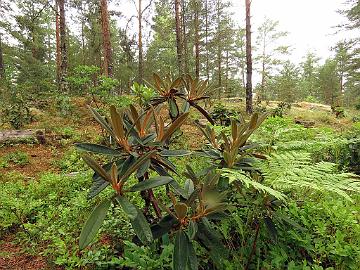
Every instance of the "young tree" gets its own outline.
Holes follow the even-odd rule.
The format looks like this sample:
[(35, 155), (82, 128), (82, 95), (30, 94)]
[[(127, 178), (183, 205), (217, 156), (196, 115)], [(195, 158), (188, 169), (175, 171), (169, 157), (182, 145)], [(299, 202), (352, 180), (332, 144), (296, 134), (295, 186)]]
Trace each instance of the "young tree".
[(318, 67), (319, 69), (318, 61), (321, 59), (318, 57), (313, 53), (309, 52), (305, 57), (304, 61), (300, 63), (301, 69), (301, 77), (299, 89), (300, 89), (299, 97), (303, 99), (306, 98), (319, 98), (319, 94), (317, 82), (318, 78)]
[(298, 98), (298, 92), (299, 72), (298, 68), (293, 64), (288, 61), (287, 60), (284, 64), (282, 69), (279, 74), (269, 79), (269, 86), (272, 91), (270, 92), (274, 94), (272, 97), (278, 100), (289, 102), (295, 102)]
[(323, 66), (320, 67), (319, 71), (319, 75), (318, 86), (322, 97), (324, 102), (327, 104), (334, 105), (336, 98), (338, 98), (341, 93), (340, 90), (340, 83), (339, 77), (337, 71), (337, 64), (335, 60), (333, 59), (327, 59)]
[(246, 14), (246, 64), (247, 68), (246, 85), (246, 112), (250, 114), (253, 110), (252, 101), (252, 57), (251, 36), (251, 20), (250, 22), (251, 14), (251, 0), (245, 0)]

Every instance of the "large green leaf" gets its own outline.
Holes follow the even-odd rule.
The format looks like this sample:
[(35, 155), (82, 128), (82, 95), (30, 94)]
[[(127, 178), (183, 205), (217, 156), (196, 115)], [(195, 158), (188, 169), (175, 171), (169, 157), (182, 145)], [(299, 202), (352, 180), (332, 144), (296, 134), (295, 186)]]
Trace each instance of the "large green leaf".
[(200, 222), (196, 223), (198, 224), (198, 230), (196, 236), (196, 238), (200, 240), (203, 245), (209, 250), (211, 258), (216, 265), (219, 266), (221, 265), (224, 258), (227, 258), (228, 254), (227, 250), (224, 246), (221, 240), (221, 236), (218, 232), (214, 230), (210, 224), (210, 223), (207, 218), (202, 218)]
[(80, 235), (79, 243), (79, 247), (80, 249), (84, 249), (90, 243), (97, 233), (103, 222), (105, 218), (111, 203), (110, 200), (105, 200), (95, 207), (86, 222), (84, 226)]
[(163, 235), (167, 233), (172, 229), (174, 225), (178, 225), (179, 223), (177, 219), (172, 215), (166, 215), (161, 219), (159, 223), (152, 226), (151, 225), (151, 229), (154, 239), (156, 239), (162, 237)]
[(123, 168), (127, 170), (123, 173), (125, 174), (120, 175), (122, 181), (126, 181), (129, 176), (135, 171), (145, 162), (150, 159), (152, 155), (157, 151), (155, 150), (151, 150), (153, 151), (148, 152), (137, 159), (135, 163), (134, 163), (128, 168)]
[(137, 213), (137, 208), (125, 197), (121, 196), (117, 196), (116, 199), (120, 204), (122, 208), (127, 215), (131, 220), (136, 219), (138, 212)]
[(152, 232), (150, 226), (142, 212), (138, 209), (137, 210), (138, 213), (136, 219), (132, 220), (131, 221), (132, 226), (137, 236), (141, 241), (144, 244), (148, 244), (152, 242), (153, 241), (153, 237)]
[(143, 176), (144, 176), (144, 175), (149, 169), (151, 162), (151, 160), (149, 159), (145, 161), (139, 168), (136, 173), (136, 177), (139, 178)]
[(179, 157), (188, 155), (192, 154), (192, 152), (187, 150), (162, 150), (160, 153), (161, 156), (168, 157)]
[(119, 203), (124, 211), (128, 216), (135, 232), (140, 241), (145, 244), (150, 243), (153, 239), (151, 229), (146, 219), (141, 211), (126, 198), (122, 196), (117, 196), (116, 198)]
[(176, 234), (175, 239), (173, 257), (173, 269), (176, 270), (186, 270), (188, 255), (188, 248), (189, 248), (188, 244), (188, 240), (187, 236), (185, 232), (181, 230), (178, 230)]
[(173, 180), (171, 177), (167, 176), (160, 176), (152, 178), (142, 181), (135, 185), (130, 188), (130, 191), (134, 192), (139, 191), (141, 191), (154, 188), (160, 186), (167, 184)]
[(187, 266), (187, 270), (197, 270), (198, 268), (198, 261), (197, 259), (195, 250), (192, 243), (190, 239), (187, 239), (188, 253)]
[(175, 100), (173, 99), (169, 99), (169, 109), (172, 117), (175, 118), (178, 116), (179, 112), (179, 110)]
[(96, 110), (89, 106), (89, 108), (96, 121), (113, 137), (115, 138), (115, 134), (112, 129), (108, 122), (99, 114)]
[(110, 184), (109, 182), (102, 179), (103, 178), (99, 178), (95, 181), (93, 181), (93, 182), (88, 195), (88, 199), (92, 199), (93, 198), (97, 195), (103, 190)]
[(169, 184), (174, 190), (177, 194), (182, 196), (187, 199), (188, 198), (188, 194), (183, 190), (185, 189), (182, 189), (178, 183), (174, 180), (174, 181), (169, 182)]
[(175, 131), (176, 130), (184, 123), (187, 118), (189, 114), (189, 112), (186, 112), (178, 117), (169, 127), (165, 132), (161, 139), (161, 142), (164, 143), (168, 140)]
[(104, 168), (99, 165), (99, 164), (88, 155), (87, 154), (83, 154), (82, 157), (85, 162), (100, 176), (105, 180), (111, 182), (110, 176), (108, 174), (104, 169)]
[(114, 149), (110, 148), (106, 146), (96, 144), (86, 143), (75, 143), (75, 147), (81, 150), (98, 154), (102, 154), (114, 156), (121, 156), (122, 154), (122, 153)]

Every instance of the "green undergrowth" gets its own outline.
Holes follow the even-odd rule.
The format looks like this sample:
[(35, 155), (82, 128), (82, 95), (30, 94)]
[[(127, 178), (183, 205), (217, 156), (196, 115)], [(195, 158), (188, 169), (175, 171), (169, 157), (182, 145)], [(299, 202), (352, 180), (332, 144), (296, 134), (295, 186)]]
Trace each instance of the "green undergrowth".
[[(57, 174), (44, 172), (38, 179), (29, 179), (20, 174), (14, 173), (0, 174), (0, 239), (11, 233), (16, 235), (14, 242), (23, 246), (27, 252), (44, 256), (51, 267), (62, 266), (66, 269), (171, 269), (173, 244), (165, 237), (160, 244), (155, 244), (145, 247), (132, 243), (134, 233), (123, 212), (115, 205), (111, 208), (100, 232), (90, 247), (79, 252), (78, 241), (82, 226), (93, 207), (110, 194), (110, 190), (106, 190), (99, 198), (89, 201), (87, 196), (91, 183), (91, 173), (86, 168), (77, 151), (70, 146), (60, 161), (54, 162), (62, 174)], [(225, 244), (229, 250), (229, 258), (218, 265), (218, 269), (264, 269), (360, 269), (360, 197), (351, 191), (347, 193), (350, 199), (338, 193), (325, 189), (310, 193), (303, 189), (290, 191), (280, 186), (276, 186), (286, 197), (286, 203), (274, 211), (268, 212), (261, 207), (266, 196), (251, 189), (235, 195), (239, 204), (235, 205), (232, 214), (221, 222), (215, 222), (214, 229), (225, 238)], [(306, 128), (296, 124), (292, 118), (270, 117), (264, 123), (250, 139), (259, 144), (259, 152), (268, 156), (302, 153), (308, 156), (311, 164), (304, 164), (292, 170), (304, 172), (317, 170), (317, 164), (332, 162), (333, 174), (337, 175), (350, 170), (353, 164), (359, 163), (359, 144), (360, 125), (356, 122), (347, 130), (340, 133), (329, 127)], [(174, 160), (180, 172), (189, 164), (198, 172), (210, 164), (202, 157), (195, 154)], [(256, 217), (268, 217), (272, 218), (273, 224), (261, 222), (256, 248), (251, 261), (248, 266), (248, 259), (251, 254), (257, 225), (259, 221)], [(195, 245), (196, 253), (201, 263), (201, 269), (208, 269), (208, 251), (199, 245)], [(135, 196), (130, 198), (135, 205), (140, 206), (144, 203)], [(70, 140), (77, 137), (76, 131), (69, 129)], [(185, 183), (184, 179), (180, 173), (175, 179), (181, 184)], [(155, 194), (158, 198), (165, 194), (165, 190), (158, 190)], [(229, 128), (216, 127), (217, 132), (224, 130), (230, 132)], [(274, 166), (270, 159), (261, 163)], [(11, 163), (19, 159), (6, 157)], [(269, 186), (277, 184), (269, 181), (265, 181)], [(187, 144), (180, 139), (177, 145)], [(135, 178), (128, 181), (135, 184)]]

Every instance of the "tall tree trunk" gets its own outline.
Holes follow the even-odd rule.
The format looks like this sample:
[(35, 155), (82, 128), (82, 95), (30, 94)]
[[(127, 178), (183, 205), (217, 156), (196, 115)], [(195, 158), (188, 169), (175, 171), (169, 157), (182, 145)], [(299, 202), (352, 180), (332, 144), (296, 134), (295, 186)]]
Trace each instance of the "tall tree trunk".
[(218, 96), (219, 100), (221, 98), (222, 82), (222, 57), (221, 38), (221, 31), (222, 31), (220, 23), (220, 0), (217, 0), (217, 38), (217, 59), (218, 77)]
[(57, 0), (55, 2), (56, 9), (55, 7), (56, 17), (56, 59), (56, 80), (58, 85), (60, 85), (61, 64), (61, 55), (60, 36), (60, 24), (59, 5), (59, 1)]
[(266, 33), (264, 33), (263, 42), (262, 62), (261, 79), (261, 94), (257, 97), (261, 99), (260, 100), (264, 99), (267, 100), (266, 94), (265, 91), (265, 66), (266, 48)]
[(3, 56), (2, 43), (2, 36), (0, 33), (0, 80), (4, 78), (5, 78), (5, 68), (3, 60)]
[(185, 6), (185, 1), (183, 0), (181, 0), (181, 17), (182, 25), (181, 23), (182, 31), (183, 51), (184, 67), (184, 73), (188, 74), (189, 73), (189, 69), (188, 58), (189, 60), (188, 53), (188, 47), (187, 40), (186, 27)]
[(228, 93), (228, 97), (230, 97), (231, 92), (230, 94), (228, 87), (229, 71), (229, 50), (227, 47), (226, 54), (226, 65), (225, 80), (225, 92)]
[(209, 80), (209, 55), (208, 50), (209, 52), (208, 43), (208, 26), (209, 28), (208, 21), (208, 12), (209, 14), (208, 7), (208, 0), (206, 0), (205, 3), (205, 36), (205, 40), (206, 58), (206, 75), (208, 82)]
[(101, 4), (100, 8), (101, 12), (102, 34), (103, 50), (103, 61), (104, 75), (108, 77), (112, 77), (113, 73), (112, 58), (112, 50), (111, 46), (110, 33), (109, 18), (108, 11), (107, 0), (101, 0)]
[(85, 49), (85, 21), (84, 10), (83, 1), (81, 1), (80, 6), (80, 11), (82, 19), (81, 20), (81, 37), (82, 55), (82, 64), (84, 65), (86, 64)]
[(195, 70), (196, 78), (199, 78), (200, 74), (200, 55), (199, 28), (199, 11), (200, 7), (199, 4), (199, 0), (195, 0), (195, 12), (194, 17), (195, 35), (195, 42), (194, 40), (195, 46)]
[(183, 60), (182, 62), (183, 55), (182, 51), (183, 45), (182, 47), (181, 30), (181, 24), (180, 5), (180, 0), (175, 0), (175, 17), (176, 37), (177, 55), (178, 67), (179, 71), (179, 75), (182, 75), (183, 73)]
[(246, 12), (246, 56), (247, 70), (246, 91), (246, 112), (250, 114), (253, 110), (252, 105), (252, 60), (251, 35), (250, 10), (251, 0), (245, 0)]
[(143, 52), (142, 33), (142, 0), (138, 0), (138, 50), (139, 48), (138, 55), (138, 69), (139, 83), (142, 84), (143, 82), (144, 73), (143, 68)]
[(65, 11), (65, 0), (58, 0), (59, 8), (59, 16), (60, 48), (61, 58), (60, 73), (60, 77), (59, 88), (60, 92), (64, 92), (67, 91), (67, 84), (66, 80), (68, 63), (67, 51), (66, 32)]

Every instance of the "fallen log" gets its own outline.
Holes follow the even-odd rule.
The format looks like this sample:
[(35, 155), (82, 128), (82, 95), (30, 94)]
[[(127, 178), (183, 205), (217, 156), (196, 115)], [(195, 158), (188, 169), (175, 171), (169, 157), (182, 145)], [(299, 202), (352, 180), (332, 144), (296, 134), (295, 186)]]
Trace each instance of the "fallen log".
[(13, 141), (20, 141), (30, 139), (36, 140), (37, 142), (41, 144), (45, 144), (46, 143), (45, 134), (45, 130), (43, 129), (28, 129), (26, 130), (14, 130), (0, 131), (0, 142)]
[(295, 118), (295, 123), (298, 124), (299, 124), (305, 127), (306, 128), (310, 128), (315, 126), (315, 121), (310, 120), (296, 119)]

